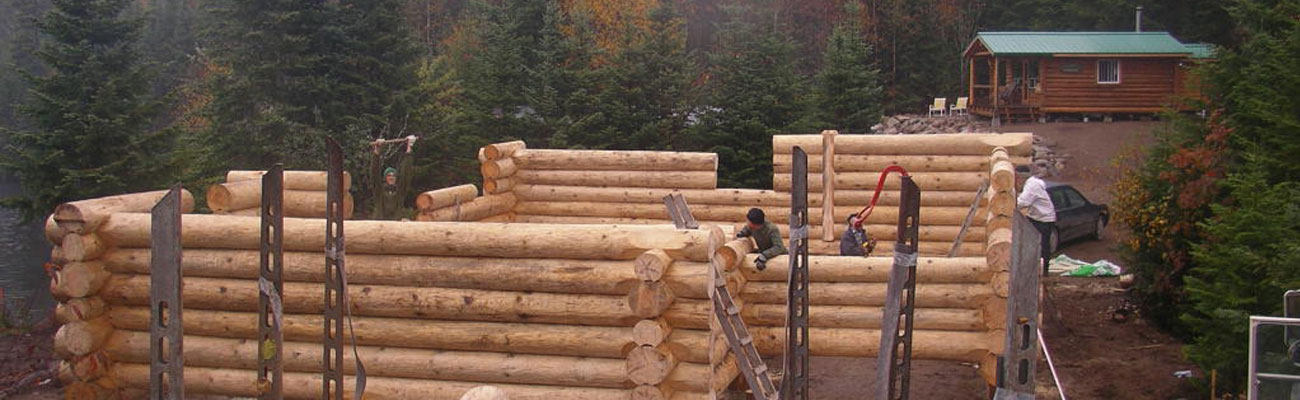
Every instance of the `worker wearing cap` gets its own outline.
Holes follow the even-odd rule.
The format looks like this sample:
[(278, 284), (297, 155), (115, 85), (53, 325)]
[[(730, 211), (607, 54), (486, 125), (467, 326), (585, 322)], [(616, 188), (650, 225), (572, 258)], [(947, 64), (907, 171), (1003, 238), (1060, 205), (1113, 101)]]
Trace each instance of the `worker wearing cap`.
[(1017, 177), (1023, 179), (1022, 188), (1017, 200), (1017, 206), (1024, 213), (1041, 236), (1041, 245), (1042, 267), (1045, 275), (1047, 272), (1052, 250), (1051, 235), (1055, 229), (1056, 215), (1054, 206), (1046, 190), (1046, 184), (1042, 178), (1046, 173), (1046, 168), (1036, 164), (1031, 168), (1017, 167)]
[(737, 238), (750, 237), (754, 240), (756, 247), (755, 252), (759, 253), (756, 263), (756, 268), (763, 271), (766, 267), (765, 262), (778, 255), (786, 254), (787, 250), (782, 243), (782, 236), (776, 224), (765, 220), (765, 214), (761, 209), (751, 208), (746, 215), (747, 223), (736, 235)]
[(410, 216), (410, 212), (404, 205), (410, 184), (411, 156), (412, 146), (415, 140), (415, 136), (408, 136), (405, 140), (405, 150), (401, 155), (397, 168), (389, 167), (384, 168), (380, 148), (386, 142), (382, 140), (372, 141), (371, 178), (373, 193), (373, 205), (370, 217), (376, 220), (399, 220)]
[(840, 252), (841, 256), (869, 256), (876, 246), (876, 240), (870, 238), (865, 230), (862, 226), (859, 215), (851, 214), (846, 221), (847, 225), (840, 241)]

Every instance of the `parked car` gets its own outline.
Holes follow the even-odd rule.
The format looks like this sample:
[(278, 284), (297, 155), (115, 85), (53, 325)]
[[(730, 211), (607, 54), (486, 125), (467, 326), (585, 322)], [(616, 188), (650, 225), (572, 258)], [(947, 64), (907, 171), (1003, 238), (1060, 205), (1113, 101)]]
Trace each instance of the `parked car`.
[(1070, 185), (1061, 183), (1047, 182), (1046, 189), (1053, 203), (1056, 213), (1056, 229), (1052, 234), (1052, 248), (1054, 252), (1059, 248), (1059, 244), (1082, 238), (1101, 239), (1105, 228), (1109, 221), (1109, 210), (1107, 205), (1092, 203), (1077, 190)]

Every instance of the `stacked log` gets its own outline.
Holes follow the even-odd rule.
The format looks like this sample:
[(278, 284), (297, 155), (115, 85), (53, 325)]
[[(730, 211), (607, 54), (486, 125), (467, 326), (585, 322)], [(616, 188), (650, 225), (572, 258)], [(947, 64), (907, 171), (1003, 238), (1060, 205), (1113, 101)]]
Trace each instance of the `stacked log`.
[[(55, 245), (50, 263), (53, 267), (49, 292), (58, 300), (54, 316), (61, 325), (54, 335), (54, 351), (62, 360), (58, 377), (64, 384), (69, 398), (99, 398), (115, 390), (116, 382), (107, 377), (112, 358), (106, 349), (106, 344), (116, 332), (108, 315), (109, 307), (102, 297), (104, 289), (113, 276), (102, 259), (111, 253), (112, 240), (102, 236), (99, 232), (115, 213), (128, 212), (148, 212), (168, 191), (154, 191), (92, 199), (60, 204), (46, 221), (45, 236)], [(182, 212), (193, 212), (195, 199), (188, 191), (182, 191)]]
[[(206, 196), (208, 207), (216, 214), (226, 214), (246, 216), (258, 216), (260, 212), (262, 189), (261, 177), (266, 171), (236, 171), (227, 172), (226, 182), (207, 187)], [(327, 173), (323, 171), (285, 171), (283, 185), (283, 211), (285, 216), (301, 218), (322, 218), (326, 217), (327, 191)], [(344, 208), (345, 218), (352, 218), (354, 203), (351, 195), (348, 191), (351, 182), (350, 175), (344, 172)]]
[(493, 222), (509, 222), (508, 214), (516, 203), (515, 197), (512, 193), (490, 194), (483, 196), (478, 196), (478, 189), (470, 184), (424, 192), (417, 197), (416, 202), (419, 212), (416, 217), (416, 221), (470, 221)]
[[(360, 357), (366, 363), (371, 393), (387, 397), (456, 398), (476, 386), (493, 385), (515, 398), (626, 398), (637, 393), (657, 393), (667, 398), (701, 398), (725, 385), (715, 373), (736, 375), (708, 353), (708, 264), (732, 229), (678, 230), (671, 227), (599, 225), (517, 225), (440, 222), (416, 224), (387, 221), (347, 221), (349, 295)], [(148, 387), (149, 216), (138, 209), (109, 209), (87, 243), (98, 243), (97, 258), (67, 262), (61, 273), (77, 275), (77, 280), (57, 279), (56, 293), (65, 293), (56, 315), (65, 323), (55, 340), (74, 398), (93, 398)], [(191, 393), (236, 396), (256, 396), (259, 223), (255, 218), (186, 214), (182, 229), (187, 381)], [(286, 398), (319, 396), (324, 229), (323, 220), (285, 218), (284, 341)], [(69, 244), (73, 234), (50, 228), (52, 239)]]

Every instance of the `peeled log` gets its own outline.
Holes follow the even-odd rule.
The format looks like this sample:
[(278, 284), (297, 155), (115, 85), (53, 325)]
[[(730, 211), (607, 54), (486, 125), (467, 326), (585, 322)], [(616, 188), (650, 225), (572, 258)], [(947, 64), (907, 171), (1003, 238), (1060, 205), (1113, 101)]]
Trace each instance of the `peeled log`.
[[(788, 214), (790, 193), (767, 190), (747, 189), (684, 189), (621, 187), (592, 187), (521, 184), (512, 191), (523, 201), (637, 203), (662, 205), (664, 196), (671, 194), (682, 194), (691, 206), (706, 204), (757, 207), (783, 207)], [(921, 197), (922, 206), (952, 206), (969, 207), (975, 192), (973, 188), (965, 191), (923, 191)], [(871, 190), (847, 190), (838, 186), (835, 194), (835, 204), (865, 206), (874, 194), (874, 185)], [(899, 194), (896, 190), (882, 192), (877, 204), (884, 206), (895, 206), (899, 204), (898, 199)], [(808, 199), (811, 207), (820, 207), (822, 202), (821, 196), (813, 196)]]
[(98, 258), (106, 251), (108, 244), (104, 243), (99, 236), (93, 233), (85, 234), (71, 234), (64, 237), (62, 245), (63, 257), (70, 261), (90, 261)]
[(665, 273), (673, 263), (673, 259), (665, 252), (659, 249), (653, 249), (645, 252), (634, 260), (634, 270), (637, 277), (644, 281), (658, 281), (662, 279)]
[[(314, 171), (294, 170), (292, 171), (284, 171), (283, 188), (287, 190), (316, 191), (323, 192), (327, 190), (327, 171)], [(226, 182), (251, 181), (259, 181), (266, 171), (233, 170), (226, 173)], [(345, 171), (343, 187), (345, 191), (351, 187), (350, 173)]]
[[(662, 249), (677, 259), (705, 262), (709, 259), (707, 233), (699, 230), (678, 230), (672, 227), (605, 225), (567, 225), (493, 224), (442, 222), (415, 223), (395, 221), (346, 221), (345, 226), (349, 256), (359, 254), (456, 256), (512, 258), (545, 258), (631, 260), (650, 249)], [(182, 245), (188, 249), (258, 249), (261, 222), (255, 218), (238, 218), (194, 214), (183, 218)], [(150, 216), (146, 214), (123, 214), (114, 214), (100, 231), (100, 235), (121, 247), (148, 247)], [(324, 220), (288, 218), (284, 220), (284, 250), (289, 251), (319, 251), (324, 248)]]
[(514, 174), (518, 169), (512, 157), (495, 160), (490, 160), (481, 164), (480, 171), (484, 178), (498, 179), (508, 177)]
[(575, 170), (520, 170), (513, 176), (521, 182), (529, 184), (576, 186), (613, 187), (641, 187), (691, 189), (716, 189), (716, 174), (712, 171), (597, 171)]
[[(260, 210), (262, 194), (262, 184), (260, 180), (247, 180), (218, 184), (208, 187), (207, 196), (208, 207), (218, 214), (247, 209)], [(295, 190), (283, 190), (283, 209), (286, 217), (306, 217), (323, 218), (326, 214), (327, 192), (323, 190), (319, 191)], [(350, 219), (354, 207), (352, 198), (350, 193), (345, 193), (344, 204), (346, 217)]]
[[(915, 330), (913, 338), (913, 359), (948, 360), (970, 362), (980, 362), (983, 356), (993, 349), (1000, 349), (1006, 333), (1002, 331), (975, 332)], [(879, 330), (816, 328), (811, 328), (809, 334), (810, 353), (815, 356), (859, 357), (877, 357), (878, 346), (870, 344), (879, 343)], [(755, 327), (750, 329), (755, 339), (755, 343), (760, 353), (765, 356), (779, 356), (784, 350), (785, 330), (781, 327)]]
[(61, 355), (66, 359), (72, 356), (78, 357), (85, 356), (100, 349), (114, 330), (107, 316), (87, 321), (76, 321), (62, 325), (55, 334), (53, 340), (55, 353)]
[(484, 158), (489, 161), (498, 160), (512, 156), (517, 152), (526, 148), (525, 142), (521, 140), (490, 144), (483, 147), (482, 150)]
[(1015, 166), (1009, 161), (1003, 160), (999, 160), (992, 165), (991, 170), (991, 188), (995, 188), (998, 190), (1013, 190), (1015, 185)]
[(508, 178), (501, 178), (497, 179), (489, 178), (485, 178), (483, 185), (485, 194), (499, 194), (512, 191), (512, 189), (516, 184), (516, 179), (507, 177)]
[[(608, 358), (623, 358), (627, 351), (635, 345), (628, 328), (543, 324), (472, 322), (369, 317), (357, 316), (353, 321), (359, 344), (370, 346), (386, 346), (429, 349)], [(256, 312), (232, 312), (185, 309), (184, 330), (189, 335), (210, 336), (254, 340), (258, 337)], [(283, 328), (285, 341), (317, 342), (321, 339), (321, 315), (285, 314)], [(693, 362), (703, 362), (707, 360), (701, 337), (707, 336), (707, 332), (679, 330), (673, 331), (663, 344), (672, 348), (677, 357)], [(130, 330), (143, 330), (149, 327), (149, 311), (143, 307), (115, 307), (108, 311), (116, 328)]]
[(92, 382), (106, 375), (111, 367), (111, 363), (106, 353), (102, 351), (97, 351), (86, 356), (73, 359), (72, 362), (67, 364), (67, 368), (70, 368), (76, 380), (84, 382)]
[[(435, 319), (451, 319), (471, 321), (523, 322), (630, 327), (641, 319), (631, 312), (626, 296), (584, 295), (474, 290), (468, 289), (420, 288), (363, 285), (351, 285), (349, 295), (354, 315), (402, 318)], [(186, 278), (182, 296), (186, 308), (231, 311), (253, 311), (257, 309), (257, 281), (204, 278)], [(108, 304), (140, 306), (148, 304), (148, 276), (115, 274), (105, 286), (101, 296)], [(283, 295), (284, 311), (290, 313), (323, 313), (323, 294), (319, 284), (285, 282)]]
[(988, 238), (986, 261), (992, 271), (1010, 271), (1011, 261), (1011, 253), (1013, 248), (1012, 241), (1012, 229), (1003, 228), (992, 231)]
[[(893, 263), (893, 257), (878, 257), (809, 256), (810, 282), (840, 282), (886, 283)], [(987, 283), (993, 273), (988, 268), (983, 257), (919, 257), (917, 263), (917, 281), (922, 284), (935, 283)], [(766, 263), (767, 267), (762, 271), (757, 270), (754, 263), (754, 257), (747, 257), (739, 269), (749, 281), (778, 282), (786, 282), (789, 274), (789, 265), (788, 256), (782, 255), (773, 258)]]
[[(56, 206), (53, 217), (60, 227), (71, 233), (89, 233), (97, 231), (100, 225), (106, 221), (111, 214), (122, 212), (148, 213), (168, 191), (164, 190), (120, 195), (64, 203)], [(191, 213), (194, 209), (194, 199), (191, 193), (187, 190), (182, 189), (182, 213)]]
[(754, 242), (749, 238), (741, 238), (729, 241), (716, 253), (720, 258), (721, 265), (725, 271), (729, 271), (735, 269), (746, 255), (754, 251)]
[(478, 386), (466, 392), (459, 400), (509, 400), (509, 396), (502, 390), (493, 386)]
[(51, 279), (50, 288), (51, 293), (60, 296), (71, 298), (87, 297), (95, 294), (102, 288), (111, 275), (105, 268), (103, 264), (97, 261), (91, 262), (74, 262), (63, 265), (54, 275)]
[(57, 245), (62, 243), (63, 238), (69, 233), (58, 225), (54, 218), (53, 214), (49, 215), (47, 218), (43, 230), (46, 239), (50, 242)]
[(494, 195), (488, 195), (476, 198), (471, 201), (458, 205), (454, 205), (443, 208), (425, 211), (421, 213), (426, 221), (476, 221), (493, 216), (503, 214), (511, 211), (516, 203), (514, 195), (509, 193)]
[[(987, 176), (988, 172), (923, 172), (910, 174), (916, 184), (923, 192), (928, 191), (977, 191)], [(836, 189), (857, 190), (874, 190), (879, 180), (879, 172), (841, 172), (834, 175)], [(776, 174), (773, 178), (773, 186), (775, 190), (787, 192), (791, 190), (790, 174)], [(821, 173), (809, 173), (808, 180), (808, 189), (810, 193), (814, 192), (819, 193), (823, 190), (823, 179)], [(885, 181), (883, 189), (897, 192), (902, 179), (896, 174), (889, 174)], [(968, 204), (974, 196), (970, 196), (966, 199)]]
[[(812, 282), (809, 289), (811, 305), (884, 306), (886, 283), (840, 283)], [(983, 300), (996, 295), (988, 284), (927, 284), (916, 286), (916, 303), (917, 307), (942, 308), (958, 308), (979, 306)], [(770, 304), (786, 304), (787, 286), (784, 282), (749, 282), (739, 296), (749, 304), (755, 303)]]
[[(418, 287), (430, 287), (579, 294), (624, 295), (642, 279), (636, 276), (634, 262), (621, 261), (545, 259), (496, 259), (473, 257), (394, 256), (356, 254), (348, 256), (348, 279), (350, 283)], [(186, 251), (182, 264), (185, 277), (257, 279), (259, 252), (248, 250), (219, 250), (198, 249)], [(705, 263), (678, 261), (661, 278), (677, 296), (692, 298), (706, 298), (707, 279)], [(285, 252), (284, 281), (323, 283), (320, 265), (324, 257), (323, 253), (299, 252)], [(109, 271), (119, 274), (149, 274), (149, 249), (116, 249), (104, 257), (103, 262)]]
[(671, 352), (665, 349), (648, 346), (638, 346), (630, 351), (626, 360), (626, 374), (629, 380), (638, 385), (656, 385), (663, 382), (677, 365), (677, 361)]
[(666, 320), (660, 319), (647, 319), (639, 322), (634, 326), (632, 332), (633, 342), (640, 346), (660, 346), (668, 337), (672, 331)]
[(514, 157), (516, 162), (522, 169), (539, 170), (625, 170), (648, 171), (716, 171), (718, 160), (717, 153), (703, 153), (656, 151), (565, 150), (528, 149), (516, 153)]
[[(836, 328), (879, 329), (882, 321), (883, 309), (878, 307), (822, 305), (811, 305), (809, 313), (810, 317), (809, 321), (811, 327)], [(962, 331), (984, 331), (985, 325), (982, 311), (978, 309), (952, 308), (918, 308), (915, 313), (915, 328), (922, 330)], [(742, 311), (745, 322), (750, 326), (783, 327), (786, 322), (786, 304), (746, 304)]]
[[(987, 134), (955, 133), (949, 134), (904, 135), (843, 135), (837, 139), (836, 145), (838, 154), (897, 155), (969, 155), (988, 156), (995, 147), (1004, 147), (1011, 156), (1030, 156), (1032, 152), (1032, 133), (1007, 133)], [(774, 154), (791, 154), (793, 147), (798, 146), (810, 154), (822, 154), (821, 135), (811, 134), (807, 135), (774, 135), (772, 142)]]
[[(634, 204), (599, 202), (554, 202), (520, 201), (513, 210), (520, 215), (545, 215), (565, 217), (583, 216), (590, 217), (639, 218), (645, 219), (667, 220), (667, 209), (661, 204)], [(735, 221), (736, 225), (743, 221), (750, 206), (691, 204), (690, 210), (697, 221)], [(926, 225), (961, 225), (969, 211), (969, 205), (960, 207), (924, 207), (921, 212), (921, 224)], [(870, 224), (896, 224), (898, 220), (896, 207), (878, 207), (866, 221)], [(762, 207), (769, 221), (782, 225), (788, 224), (789, 209), (776, 206)], [(850, 215), (861, 211), (861, 207), (853, 206), (844, 206), (834, 208), (835, 219), (844, 220)], [(822, 213), (821, 208), (813, 207), (808, 210), (809, 215), (818, 215)], [(976, 223), (984, 219), (983, 211), (977, 213)]]
[[(464, 393), (481, 383), (381, 377), (369, 377), (366, 381), (367, 397), (386, 399), (410, 399), (457, 400)], [(209, 368), (186, 368), (185, 386), (187, 394), (212, 394), (242, 397), (258, 397), (257, 376), (256, 370)], [(561, 386), (498, 384), (493, 385), (505, 391), (512, 400), (537, 400), (560, 399), (591, 400), (626, 400), (628, 393), (626, 389), (570, 387)], [(321, 398), (322, 385), (320, 373), (285, 372), (283, 398), (308, 400)], [(150, 373), (148, 364), (119, 363), (113, 367), (113, 375), (127, 387), (136, 388), (148, 388)], [(351, 376), (346, 376), (343, 386), (350, 391), (355, 384)]]
[(107, 307), (101, 298), (95, 297), (89, 297), (85, 298), (72, 298), (65, 302), (58, 303), (55, 310), (55, 314), (56, 320), (63, 324), (70, 323), (76, 321), (84, 321), (94, 319), (104, 314)]
[(669, 308), (675, 299), (674, 295), (666, 283), (655, 281), (643, 281), (636, 285), (629, 294), (627, 302), (629, 307), (633, 314), (641, 318), (647, 319), (659, 317), (663, 312)]
[[(840, 152), (834, 156), (835, 170), (839, 172), (879, 172), (892, 165), (900, 165), (910, 172), (981, 172), (989, 170), (989, 157), (977, 155), (880, 155), (844, 154)], [(773, 173), (787, 173), (791, 172), (792, 158), (790, 154), (773, 154)], [(808, 172), (813, 173), (823, 172), (824, 157), (819, 154), (808, 154)], [(1016, 162), (1024, 164), (1029, 163), (1029, 157), (1018, 157)]]
[[(618, 359), (539, 355), (524, 355), (499, 352), (476, 352), (444, 351), (391, 347), (358, 346), (357, 350), (365, 364), (367, 377), (414, 378), (474, 382), (537, 384), (568, 386), (631, 388), (623, 369), (624, 360)], [(258, 341), (254, 340), (232, 339), (185, 335), (185, 366), (190, 367), (227, 368), (257, 370)], [(119, 331), (106, 343), (105, 350), (116, 362), (148, 363), (150, 354), (149, 332)], [(316, 373), (321, 372), (321, 344), (287, 341), (283, 345), (285, 371)], [(344, 373), (354, 373), (352, 351), (345, 351)]]
[(91, 382), (72, 382), (63, 388), (64, 399), (71, 400), (106, 400), (114, 398), (115, 394), (111, 390)]
[(417, 208), (421, 210), (431, 210), (466, 203), (474, 199), (478, 196), (478, 189), (472, 184), (461, 185), (423, 192), (417, 196), (416, 201)]

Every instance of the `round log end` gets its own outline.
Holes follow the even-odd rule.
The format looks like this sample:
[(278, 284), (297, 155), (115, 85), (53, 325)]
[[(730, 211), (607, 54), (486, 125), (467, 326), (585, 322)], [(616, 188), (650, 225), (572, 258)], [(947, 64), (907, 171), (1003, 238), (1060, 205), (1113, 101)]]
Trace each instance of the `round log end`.
[(230, 204), (231, 194), (225, 183), (221, 183), (208, 186), (206, 196), (208, 206), (213, 212), (220, 213), (230, 210)]
[(643, 281), (660, 281), (674, 260), (664, 251), (660, 249), (651, 249), (638, 256), (634, 262), (635, 275)]
[(641, 282), (634, 288), (628, 297), (628, 303), (631, 310), (636, 316), (645, 319), (657, 318), (663, 314), (675, 300), (675, 296), (668, 288), (667, 284), (662, 282)]
[(72, 261), (84, 261), (98, 259), (106, 250), (107, 246), (98, 235), (92, 233), (90, 234), (75, 234), (64, 237), (62, 244), (64, 257)]
[(54, 218), (54, 214), (47, 217), (44, 227), (44, 233), (47, 240), (54, 244), (61, 244), (63, 239), (67, 235), (67, 231), (58, 225)]
[(991, 280), (991, 285), (995, 294), (1001, 298), (1006, 298), (1009, 296), (1010, 282), (1011, 275), (1006, 272), (996, 272)]
[(677, 362), (673, 354), (665, 349), (648, 346), (640, 346), (629, 352), (626, 363), (626, 369), (629, 380), (638, 385), (656, 385), (663, 382), (675, 367)]
[(1001, 329), (1005, 329), (1007, 322), (1006, 310), (1007, 304), (1004, 299), (988, 299), (983, 303), (982, 310), (982, 317), (985, 327), (990, 330)]
[(71, 365), (71, 369), (75, 378), (79, 380), (88, 382), (93, 381), (106, 375), (110, 366), (110, 362), (108, 356), (102, 351), (98, 351), (75, 360)]
[(658, 346), (663, 343), (671, 332), (671, 328), (664, 319), (648, 319), (638, 322), (633, 328), (633, 341), (640, 346)]
[(56, 353), (68, 358), (85, 356), (100, 348), (112, 332), (113, 328), (104, 318), (94, 320), (74, 322), (63, 325), (54, 335), (54, 349)]
[(487, 160), (492, 161), (501, 159), (512, 155), (517, 151), (525, 148), (525, 141), (512, 141), (509, 142), (490, 144), (482, 148), (484, 157)]

